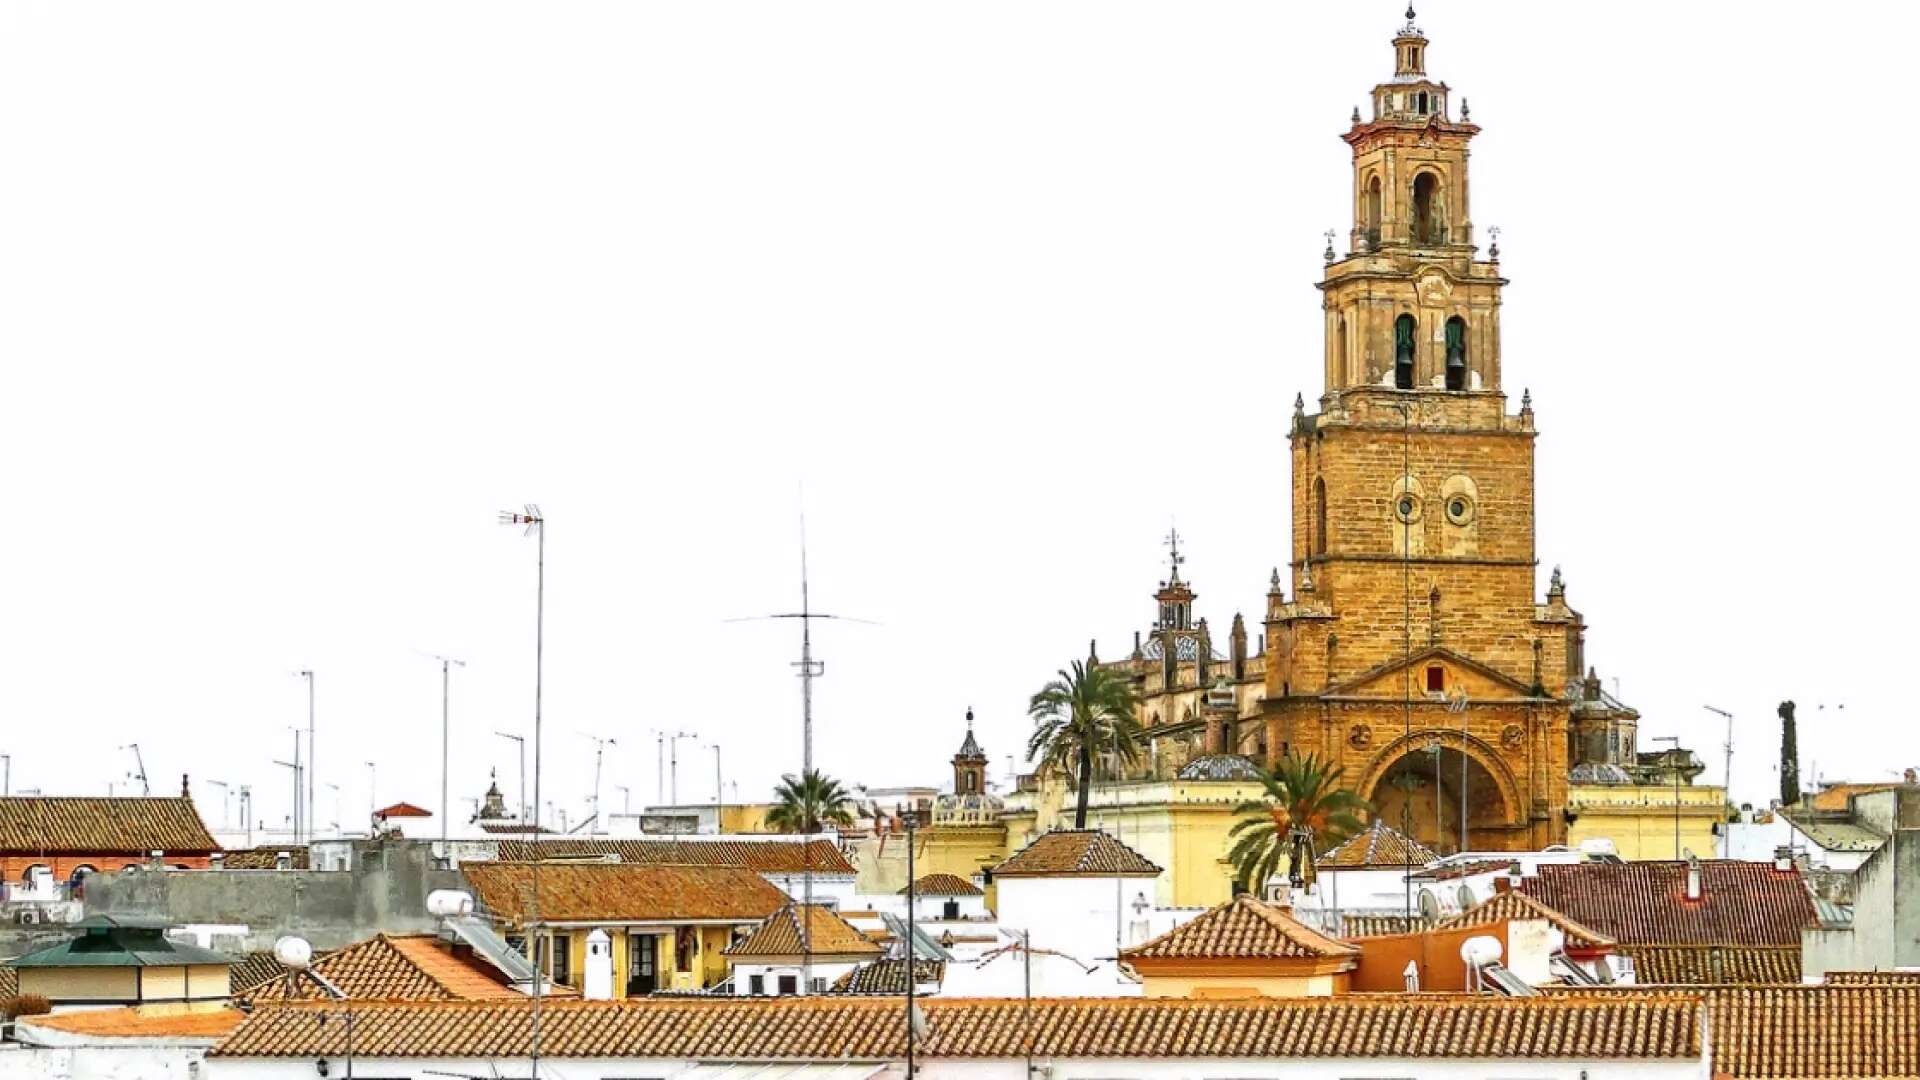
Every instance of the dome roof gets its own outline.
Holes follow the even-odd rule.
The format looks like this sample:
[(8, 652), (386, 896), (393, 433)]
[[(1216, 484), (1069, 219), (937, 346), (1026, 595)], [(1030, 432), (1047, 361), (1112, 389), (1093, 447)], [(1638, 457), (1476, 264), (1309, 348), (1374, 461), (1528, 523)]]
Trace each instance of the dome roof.
[(1236, 754), (1208, 754), (1191, 760), (1178, 772), (1178, 779), (1185, 780), (1258, 781), (1261, 775), (1259, 768), (1247, 756)]

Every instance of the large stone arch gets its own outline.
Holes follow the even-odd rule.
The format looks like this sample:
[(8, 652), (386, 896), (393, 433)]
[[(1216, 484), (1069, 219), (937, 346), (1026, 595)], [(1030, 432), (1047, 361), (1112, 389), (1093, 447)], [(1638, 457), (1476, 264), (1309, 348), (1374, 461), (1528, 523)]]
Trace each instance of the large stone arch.
[(1490, 744), (1457, 728), (1426, 728), (1414, 730), (1388, 743), (1375, 753), (1354, 788), (1357, 795), (1372, 802), (1380, 782), (1394, 766), (1411, 754), (1424, 753), (1429, 744), (1437, 741), (1443, 749), (1462, 753), (1481, 767), (1493, 778), (1502, 808), (1501, 819), (1504, 824), (1514, 826), (1524, 824), (1525, 806), (1518, 781), (1504, 756)]

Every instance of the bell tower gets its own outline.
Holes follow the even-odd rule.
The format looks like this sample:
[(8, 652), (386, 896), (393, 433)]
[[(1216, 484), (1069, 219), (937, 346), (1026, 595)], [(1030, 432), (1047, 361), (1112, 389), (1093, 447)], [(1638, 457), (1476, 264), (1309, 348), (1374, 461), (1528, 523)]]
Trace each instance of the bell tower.
[(1558, 593), (1541, 603), (1535, 591), (1533, 413), (1529, 399), (1511, 414), (1503, 388), (1499, 316), (1502, 287), (1497, 246), (1480, 253), (1469, 211), (1469, 143), (1479, 132), (1447, 84), (1428, 75), (1429, 41), (1410, 7), (1393, 43), (1393, 74), (1372, 89), (1368, 117), (1356, 108), (1347, 132), (1354, 198), (1347, 254), (1328, 246), (1321, 290), (1325, 323), (1324, 387), (1315, 412), (1298, 398), (1287, 437), (1292, 473), (1291, 599), (1277, 584), (1268, 597), (1265, 726), (1270, 757), (1292, 750), (1331, 759), (1392, 824), (1440, 850), (1535, 848), (1565, 839), (1569, 687), (1584, 673), (1569, 666), (1569, 643), (1579, 640), (1578, 616)]

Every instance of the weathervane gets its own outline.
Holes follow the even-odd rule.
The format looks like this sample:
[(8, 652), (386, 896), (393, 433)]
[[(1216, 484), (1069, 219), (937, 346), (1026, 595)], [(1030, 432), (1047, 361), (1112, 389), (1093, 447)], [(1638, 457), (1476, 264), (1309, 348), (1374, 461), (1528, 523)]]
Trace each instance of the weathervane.
[(1171, 567), (1170, 584), (1179, 582), (1179, 568), (1185, 561), (1185, 557), (1181, 555), (1178, 547), (1179, 537), (1176, 528), (1171, 527), (1165, 543), (1170, 549), (1170, 563)]

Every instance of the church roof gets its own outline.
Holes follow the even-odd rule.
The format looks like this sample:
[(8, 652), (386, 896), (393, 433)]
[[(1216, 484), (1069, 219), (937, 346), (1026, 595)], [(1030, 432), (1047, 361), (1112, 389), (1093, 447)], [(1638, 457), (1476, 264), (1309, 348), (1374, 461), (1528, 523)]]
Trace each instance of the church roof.
[(962, 744), (956, 756), (963, 758), (979, 758), (984, 759), (985, 755), (978, 743), (970, 725)]
[(1351, 868), (1423, 866), (1439, 858), (1435, 852), (1376, 818), (1367, 829), (1327, 851), (1315, 861), (1318, 868)]
[(1286, 906), (1265, 902), (1244, 893), (1186, 923), (1143, 944), (1121, 951), (1122, 959), (1183, 959), (1317, 959), (1358, 956), (1360, 949), (1322, 934), (1295, 920)]
[(1178, 779), (1192, 781), (1258, 781), (1261, 776), (1258, 766), (1247, 756), (1236, 754), (1208, 754), (1191, 760), (1178, 772)]

